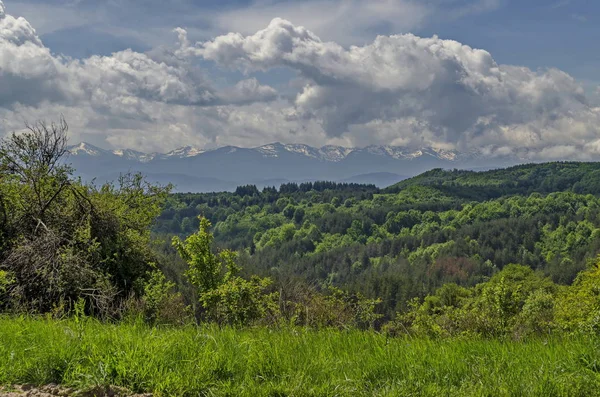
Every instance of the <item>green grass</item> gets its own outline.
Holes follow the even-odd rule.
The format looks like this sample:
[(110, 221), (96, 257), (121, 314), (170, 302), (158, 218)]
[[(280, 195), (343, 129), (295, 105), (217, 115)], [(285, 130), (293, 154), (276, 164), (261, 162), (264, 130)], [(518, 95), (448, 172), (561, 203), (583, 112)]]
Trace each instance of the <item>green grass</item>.
[(80, 389), (109, 385), (122, 386), (136, 392), (153, 392), (157, 395), (190, 396), (422, 396), (470, 396), (575, 396), (600, 395), (600, 339), (585, 337), (567, 339), (551, 338), (547, 340), (538, 339), (525, 342), (457, 339), (436, 341), (404, 338), (390, 339), (373, 332), (349, 331), (270, 330), (262, 328), (238, 330), (212, 327), (151, 328), (138, 324), (105, 325), (89, 319), (82, 322), (0, 317), (0, 385), (31, 383), (39, 385), (57, 383)]

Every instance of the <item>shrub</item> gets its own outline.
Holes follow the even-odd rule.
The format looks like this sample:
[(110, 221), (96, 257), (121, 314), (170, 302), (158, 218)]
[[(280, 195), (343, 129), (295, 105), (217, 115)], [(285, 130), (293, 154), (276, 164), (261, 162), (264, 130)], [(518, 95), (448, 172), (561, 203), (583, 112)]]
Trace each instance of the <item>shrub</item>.
[(14, 279), (11, 274), (5, 271), (0, 270), (0, 309), (8, 303), (8, 288), (14, 283)]
[(426, 297), (421, 303), (419, 299), (414, 299), (405, 313), (398, 314), (396, 319), (385, 329), (390, 333), (407, 333), (437, 337), (450, 336), (460, 334), (476, 334), (484, 336), (507, 336), (520, 337), (527, 334), (547, 332), (552, 328), (554, 320), (554, 301), (557, 287), (552, 281), (537, 274), (530, 268), (517, 265), (509, 265), (486, 282), (468, 290), (453, 284), (447, 284), (437, 290), (435, 294)]
[(149, 245), (151, 223), (159, 214), (169, 189), (149, 184), (139, 175), (128, 174), (121, 177), (117, 184), (106, 184), (99, 187), (83, 184), (73, 177), (73, 171), (65, 162), (68, 124), (62, 120), (58, 123), (47, 124), (42, 122), (32, 125), (26, 133), (13, 134), (0, 142), (0, 270), (11, 274), (11, 304), (24, 310), (40, 313), (52, 312), (62, 307), (68, 312), (80, 298), (84, 298), (86, 310), (99, 316), (112, 317), (123, 299), (135, 292), (133, 287), (148, 274), (154, 255)]
[(163, 272), (158, 269), (154, 269), (153, 271), (149, 272), (149, 276), (143, 287), (144, 293), (141, 302), (141, 311), (146, 321), (152, 324), (165, 324), (182, 325), (190, 321), (191, 308), (186, 306), (182, 294), (174, 292), (175, 283), (168, 281)]
[(271, 279), (254, 277), (250, 280), (245, 280), (238, 275), (241, 269), (236, 263), (237, 254), (229, 250), (225, 250), (215, 254), (212, 250), (213, 235), (210, 231), (211, 223), (205, 218), (201, 217), (199, 230), (184, 241), (176, 237), (172, 241), (179, 254), (189, 265), (186, 275), (191, 284), (196, 288), (200, 302), (204, 310), (203, 314), (206, 320), (231, 325), (246, 325), (259, 320), (275, 309), (276, 294), (266, 294), (265, 290), (271, 283)]
[(556, 324), (562, 329), (569, 332), (583, 332), (596, 334), (600, 333), (600, 257), (598, 261), (591, 269), (580, 273), (572, 285), (562, 290), (558, 297), (556, 305)]

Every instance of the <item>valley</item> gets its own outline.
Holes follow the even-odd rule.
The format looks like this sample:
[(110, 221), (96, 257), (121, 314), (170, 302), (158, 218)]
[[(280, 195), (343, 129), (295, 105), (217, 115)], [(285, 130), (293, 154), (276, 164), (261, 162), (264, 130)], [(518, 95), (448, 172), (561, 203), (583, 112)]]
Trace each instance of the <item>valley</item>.
[(143, 153), (128, 149), (107, 150), (85, 143), (69, 146), (70, 155), (67, 161), (77, 170), (76, 174), (86, 181), (94, 180), (98, 183), (116, 180), (122, 172), (142, 172), (152, 183), (173, 184), (175, 192), (197, 192), (234, 191), (238, 185), (253, 184), (261, 188), (268, 186), (279, 187), (282, 183), (317, 181), (353, 182), (371, 184), (384, 188), (402, 180), (433, 168), (491, 168), (514, 164), (524, 161), (516, 157), (501, 157), (490, 159), (476, 152), (465, 153), (432, 148), (413, 149), (390, 146), (372, 146), (364, 148), (346, 148), (337, 146), (311, 147), (307, 145), (275, 143), (254, 148), (243, 148), (230, 146), (207, 150), (203, 150), (188, 146), (165, 153)]

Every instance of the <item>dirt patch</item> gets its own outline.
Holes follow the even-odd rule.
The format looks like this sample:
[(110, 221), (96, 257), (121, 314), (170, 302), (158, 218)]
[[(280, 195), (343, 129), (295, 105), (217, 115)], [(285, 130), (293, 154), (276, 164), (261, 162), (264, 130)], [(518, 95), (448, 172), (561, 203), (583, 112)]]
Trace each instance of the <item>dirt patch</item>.
[(73, 389), (51, 384), (39, 387), (31, 385), (19, 385), (8, 387), (0, 387), (0, 397), (152, 397), (152, 394), (134, 394), (123, 388), (115, 387), (98, 387), (84, 391), (80, 391)]

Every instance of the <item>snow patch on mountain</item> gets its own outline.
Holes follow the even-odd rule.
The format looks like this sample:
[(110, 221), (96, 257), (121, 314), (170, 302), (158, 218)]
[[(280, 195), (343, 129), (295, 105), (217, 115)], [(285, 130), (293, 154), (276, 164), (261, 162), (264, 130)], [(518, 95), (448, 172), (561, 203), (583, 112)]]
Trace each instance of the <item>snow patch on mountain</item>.
[(316, 149), (307, 145), (301, 144), (288, 144), (284, 146), (286, 151), (303, 155), (307, 157), (315, 158), (319, 158), (319, 151)]
[(457, 153), (455, 152), (437, 148), (432, 148), (433, 151), (437, 154), (439, 158), (444, 159), (450, 161), (455, 161), (457, 158)]
[(205, 150), (192, 146), (185, 146), (161, 155), (161, 158), (172, 158), (170, 157), (181, 158), (193, 157), (205, 152)]
[(73, 155), (85, 155), (92, 156), (96, 157), (107, 153), (107, 151), (92, 145), (85, 142), (82, 142), (77, 145), (66, 148)]
[(157, 154), (155, 153), (148, 154), (130, 149), (118, 149), (111, 152), (117, 156), (125, 159), (130, 160), (146, 163), (154, 159)]
[[(365, 148), (350, 148), (339, 146), (329, 145), (318, 148), (303, 144), (284, 144), (277, 142), (250, 149), (244, 149), (233, 146), (222, 147), (214, 150), (218, 150), (225, 154), (232, 154), (239, 150), (255, 151), (266, 158), (277, 158), (282, 156), (285, 152), (329, 162), (340, 162), (346, 159), (349, 155), (354, 154), (366, 153), (377, 156), (388, 157), (398, 160), (412, 160), (427, 156), (450, 162), (477, 158), (480, 154), (473, 152), (466, 153), (438, 148), (428, 147), (416, 149), (396, 146), (369, 146)], [(174, 158), (186, 158), (198, 156), (213, 150), (205, 150), (191, 146), (182, 147), (166, 153), (152, 153), (148, 154), (129, 149), (120, 149), (108, 151), (84, 142), (69, 148), (70, 152), (75, 155), (85, 154), (91, 156), (98, 156), (108, 153), (118, 156), (124, 159), (146, 163), (156, 159), (163, 160)]]
[(341, 161), (346, 158), (346, 157), (357, 149), (338, 146), (327, 145), (322, 147), (318, 151), (322, 159), (326, 161), (337, 162)]
[(254, 149), (263, 155), (263, 157), (269, 157), (274, 158), (279, 157), (280, 151), (285, 150), (282, 145), (278, 143), (273, 143), (275, 144), (270, 144), (261, 146)]

